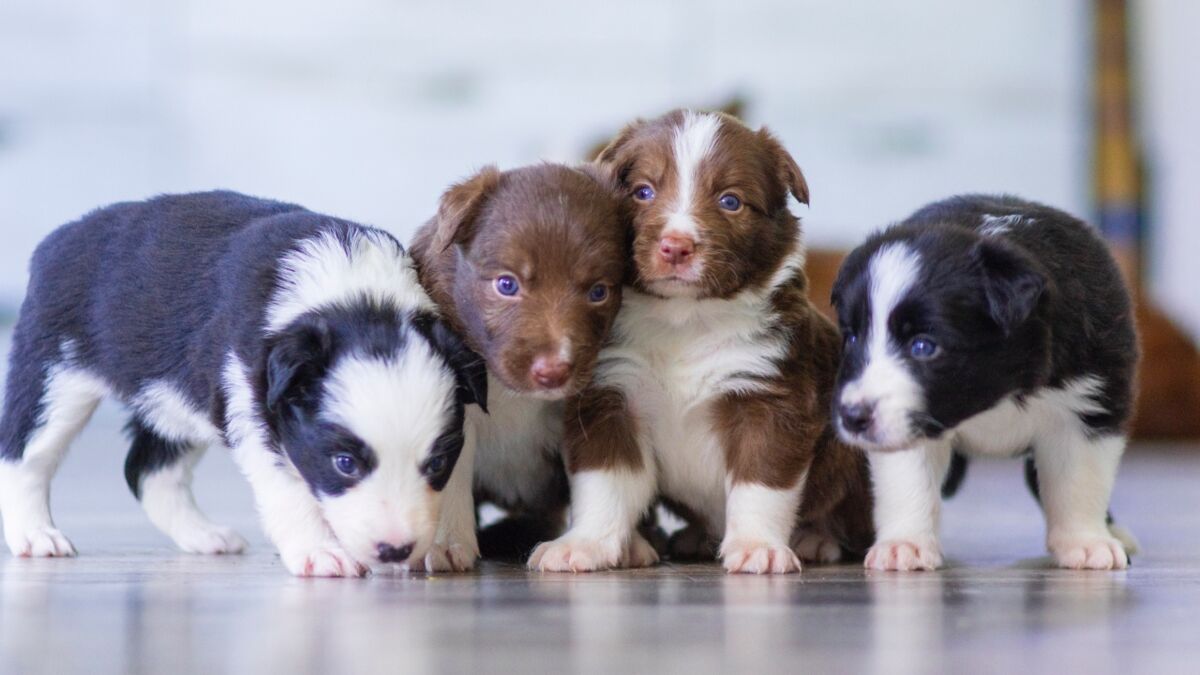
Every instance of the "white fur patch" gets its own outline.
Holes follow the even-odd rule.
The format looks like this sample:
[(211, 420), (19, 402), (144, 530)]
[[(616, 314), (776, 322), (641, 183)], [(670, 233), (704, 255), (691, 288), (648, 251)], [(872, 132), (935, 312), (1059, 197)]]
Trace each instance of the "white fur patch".
[(164, 380), (157, 380), (146, 385), (131, 399), (130, 404), (137, 412), (139, 418), (161, 436), (169, 440), (197, 444), (206, 446), (220, 442), (220, 433), (205, 415), (183, 394), (175, 387)]
[(798, 508), (803, 496), (803, 490), (807, 474), (801, 476), (795, 485), (787, 489), (777, 489), (754, 483), (740, 483), (732, 485), (728, 492), (726, 540), (756, 541), (778, 546), (786, 546), (796, 525)]
[(174, 541), (181, 550), (191, 553), (206, 554), (240, 553), (247, 545), (244, 539), (231, 529), (214, 524), (201, 512), (196, 504), (191, 489), (193, 467), (203, 454), (201, 447), (192, 450), (173, 464), (159, 469), (144, 476), (140, 484), (140, 501), (151, 522)]
[(392, 239), (372, 231), (356, 231), (351, 234), (349, 250), (330, 232), (301, 242), (299, 247), (280, 261), (280, 285), (267, 311), (266, 329), (270, 332), (277, 332), (308, 311), (352, 298), (364, 296), (377, 301), (391, 301), (400, 309), (434, 309), (434, 305), (419, 283), (411, 260)]
[(83, 370), (67, 365), (59, 365), (51, 368), (47, 374), (41, 414), (36, 427), (25, 446), (21, 459), (16, 461), (0, 461), (0, 514), (3, 518), (5, 540), (13, 554), (39, 557), (75, 555), (74, 547), (55, 527), (50, 514), (49, 489), (50, 482), (71, 442), (90, 418), (100, 400), (109, 393), (109, 388), (101, 379)]
[(700, 165), (712, 150), (721, 124), (720, 117), (712, 114), (686, 111), (681, 125), (675, 129), (673, 147), (677, 177), (677, 195), (662, 236), (674, 234), (684, 235), (698, 241), (699, 229), (692, 214), (693, 202), (695, 198), (696, 180)]
[(921, 268), (920, 256), (905, 244), (895, 243), (879, 248), (869, 263), (871, 318), (867, 334), (858, 337), (866, 341), (865, 364), (857, 379), (846, 383), (842, 389), (840, 403), (845, 406), (868, 405), (874, 409), (874, 420), (869, 439), (847, 439), (860, 444), (865, 440), (882, 447), (894, 448), (910, 441), (912, 433), (910, 413), (923, 410), (925, 403), (922, 388), (906, 367), (889, 330), (889, 318), (915, 282)]
[(981, 226), (978, 230), (980, 234), (987, 236), (1000, 236), (1009, 232), (1016, 226), (1023, 223), (1030, 223), (1035, 222), (1031, 219), (1027, 220), (1020, 214), (1013, 214), (1002, 216), (998, 216), (990, 214), (984, 214), (981, 219)]

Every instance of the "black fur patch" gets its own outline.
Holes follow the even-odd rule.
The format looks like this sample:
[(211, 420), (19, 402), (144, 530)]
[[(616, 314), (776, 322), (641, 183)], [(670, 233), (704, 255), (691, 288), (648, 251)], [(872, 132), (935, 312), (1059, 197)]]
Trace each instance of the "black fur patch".
[(126, 432), (130, 436), (131, 444), (124, 467), (124, 473), (127, 484), (136, 498), (141, 499), (141, 482), (144, 477), (157, 471), (171, 466), (181, 460), (191, 448), (185, 443), (168, 440), (156, 434), (134, 417), (126, 426)]

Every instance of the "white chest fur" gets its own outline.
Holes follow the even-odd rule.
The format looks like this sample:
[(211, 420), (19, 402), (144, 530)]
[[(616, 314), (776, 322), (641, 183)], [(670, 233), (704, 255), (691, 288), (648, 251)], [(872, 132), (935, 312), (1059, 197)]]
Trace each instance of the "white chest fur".
[(1100, 412), (1101, 408), (1094, 400), (1101, 383), (1097, 377), (1088, 377), (1070, 381), (1060, 388), (1044, 388), (1025, 398), (1019, 403), (1011, 396), (990, 409), (966, 420), (954, 430), (954, 445), (962, 452), (970, 454), (1013, 455), (1024, 451), (1037, 441), (1067, 430), (1073, 430), (1081, 425), (1078, 415)]
[(723, 395), (738, 391), (752, 391), (761, 386), (754, 378), (776, 374), (776, 364), (786, 346), (763, 331), (770, 318), (761, 297), (741, 297), (729, 300), (660, 299), (629, 291), (614, 329), (615, 343), (601, 354), (595, 382), (620, 389), (639, 425), (643, 447), (654, 458), (659, 492), (705, 516), (717, 532), (724, 528), (726, 466), (723, 448), (712, 427), (712, 403)]
[(489, 414), (485, 414), (476, 406), (468, 407), (467, 422), (475, 427), (478, 443), (475, 459), (475, 486), (491, 495), (504, 504), (537, 504), (558, 474), (555, 465), (561, 461), (563, 402), (548, 401), (517, 395), (508, 390), (495, 378), (489, 377)]

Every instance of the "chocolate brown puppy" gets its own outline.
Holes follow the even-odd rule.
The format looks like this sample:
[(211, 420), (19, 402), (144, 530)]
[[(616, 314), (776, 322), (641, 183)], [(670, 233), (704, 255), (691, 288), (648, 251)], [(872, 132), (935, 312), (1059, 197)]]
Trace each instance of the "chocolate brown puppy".
[[(491, 166), (445, 191), (437, 216), (419, 230), (411, 247), (420, 278), (445, 318), (486, 361), (490, 378), (489, 416), (471, 406), (466, 417), (477, 450), (462, 455), (474, 463), (475, 498), (479, 501), (491, 501), (534, 529), (534, 535), (553, 536), (561, 529), (568, 491), (561, 453), (563, 400), (581, 390), (590, 379), (595, 360), (618, 311), (628, 256), (628, 222), (615, 185), (594, 168), (541, 164), (503, 172)], [(463, 553), (456, 567), (477, 555), (473, 510), (463, 515), (457, 538)], [(538, 539), (527, 540), (504, 527), (491, 552), (524, 555)]]

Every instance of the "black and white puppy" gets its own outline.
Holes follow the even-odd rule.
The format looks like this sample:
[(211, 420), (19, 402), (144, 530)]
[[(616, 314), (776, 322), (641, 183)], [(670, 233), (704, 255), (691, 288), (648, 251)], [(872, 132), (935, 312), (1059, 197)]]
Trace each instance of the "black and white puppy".
[(442, 501), (470, 499), (470, 478), (452, 472), (463, 445), (464, 403), (486, 402), (486, 374), (482, 362), (443, 325), (401, 245), (387, 233), (285, 204), (226, 192), (210, 192), (113, 205), (52, 232), (33, 255), (28, 293), (15, 329), (0, 436), (0, 503), (7, 545), (16, 556), (67, 556), (76, 551), (53, 523), (48, 505), (49, 483), (65, 451), (103, 397), (112, 396), (129, 406), (131, 445), (125, 467), (126, 479), (153, 523), (186, 552), (234, 553), (246, 546), (241, 536), (208, 520), (196, 507), (190, 488), (192, 467), (208, 445), (227, 445), (252, 486), (264, 528), (293, 575), (357, 576), (382, 563), (421, 565), (436, 556)]
[(1127, 566), (1133, 538), (1106, 523), (1106, 513), (1118, 465), (1126, 445), (1138, 351), (1130, 297), (1107, 246), (1088, 225), (1061, 211), (1008, 196), (959, 196), (924, 207), (904, 221), (876, 234), (847, 257), (832, 291), (846, 345), (833, 402), (841, 438), (871, 451), (878, 539), (866, 558), (866, 566), (881, 569), (935, 569), (943, 563), (939, 538), (940, 488), (953, 452), (998, 455), (1032, 454), (1047, 525), (1047, 545), (1061, 567), (1117, 570)]

